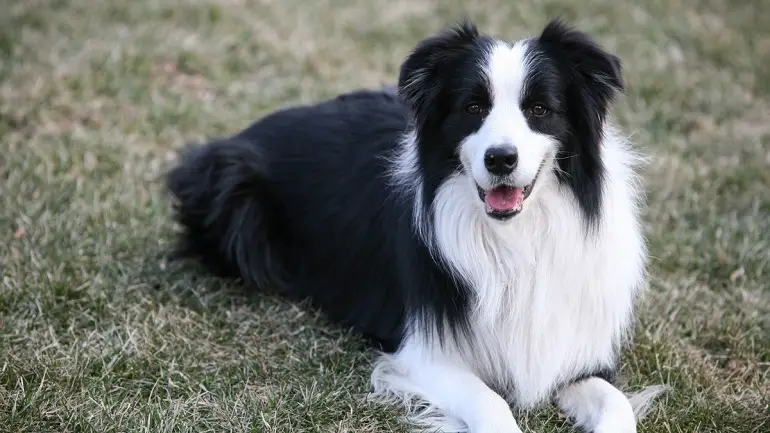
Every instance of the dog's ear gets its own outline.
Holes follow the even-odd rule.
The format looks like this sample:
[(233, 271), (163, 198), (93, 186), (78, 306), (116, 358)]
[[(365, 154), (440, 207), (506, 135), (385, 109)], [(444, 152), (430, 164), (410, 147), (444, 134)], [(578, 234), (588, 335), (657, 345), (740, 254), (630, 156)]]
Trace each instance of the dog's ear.
[(573, 84), (583, 88), (588, 91), (583, 95), (590, 95), (603, 118), (608, 104), (613, 100), (617, 93), (625, 91), (625, 85), (622, 73), (622, 65), (619, 57), (605, 50), (592, 38), (584, 32), (574, 29), (557, 18), (547, 24), (539, 38), (540, 47), (545, 47), (568, 67)]
[(440, 91), (440, 71), (460, 55), (473, 46), (480, 36), (475, 25), (466, 20), (449, 29), (443, 31), (420, 42), (403, 63), (400, 69), (398, 85), (398, 92), (410, 108), (419, 123), (427, 112)]
[(601, 155), (601, 143), (605, 129), (604, 124), (610, 105), (618, 93), (625, 91), (620, 58), (602, 49), (596, 41), (586, 34), (571, 27), (557, 19), (551, 21), (545, 28), (536, 43), (538, 49), (546, 52), (548, 57), (555, 60), (565, 83), (564, 90), (567, 100), (567, 115), (571, 129), (571, 133), (560, 149), (558, 175), (563, 182), (570, 186), (575, 194), (589, 221), (595, 221), (599, 211), (601, 196), (601, 185), (604, 174), (604, 167)]

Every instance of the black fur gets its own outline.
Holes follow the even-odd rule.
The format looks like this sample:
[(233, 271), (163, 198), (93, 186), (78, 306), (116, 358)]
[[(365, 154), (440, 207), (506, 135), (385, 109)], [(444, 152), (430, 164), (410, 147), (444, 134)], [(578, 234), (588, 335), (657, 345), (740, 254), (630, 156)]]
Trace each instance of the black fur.
[(558, 131), (562, 147), (557, 157), (560, 170), (556, 174), (562, 182), (570, 187), (583, 211), (589, 224), (597, 221), (601, 204), (605, 170), (600, 147), (602, 128), (610, 105), (618, 91), (624, 91), (620, 59), (604, 50), (586, 34), (570, 27), (557, 19), (547, 25), (532, 48), (538, 74), (538, 82), (541, 92), (559, 97), (558, 105), (564, 120), (553, 132)]
[[(465, 22), (454, 28), (440, 33), (421, 42), (406, 59), (401, 68), (399, 80), (400, 94), (409, 106), (413, 126), (418, 134), (418, 155), (424, 174), (423, 193), (425, 197), (433, 197), (441, 183), (451, 174), (462, 168), (457, 152), (461, 140), (480, 128), (483, 121), (482, 116), (468, 116), (463, 113), (464, 106), (472, 101), (488, 105), (492, 102), (488, 91), (489, 85), (479, 71), (479, 65), (487, 48), (494, 42), (491, 38), (479, 34), (473, 23)], [(427, 200), (424, 204), (427, 212), (431, 203)]]
[(391, 198), (385, 186), (386, 162), (377, 156), (390, 152), (405, 129), (406, 120), (402, 104), (394, 94), (360, 90), (317, 105), (290, 108), (269, 115), (233, 137), (212, 142), (201, 148), (193, 148), (180, 166), (170, 174), (168, 187), (178, 200), (178, 219), (186, 230), (181, 248), (184, 255), (196, 257), (216, 272), (242, 278), (247, 284), (260, 290), (278, 289), (298, 298), (308, 297), (334, 320), (352, 327), (392, 349), (401, 337), (405, 304), (401, 288), (411, 286), (406, 256), (419, 248), (411, 238), (407, 205)]

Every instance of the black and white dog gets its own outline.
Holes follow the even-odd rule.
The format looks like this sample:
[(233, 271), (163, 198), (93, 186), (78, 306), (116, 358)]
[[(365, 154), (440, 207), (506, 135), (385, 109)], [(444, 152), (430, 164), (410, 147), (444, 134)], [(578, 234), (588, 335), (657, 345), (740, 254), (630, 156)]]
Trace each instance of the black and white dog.
[(620, 351), (631, 329), (635, 301), (645, 281), (646, 248), (638, 216), (643, 195), (636, 171), (639, 160), (608, 115), (614, 97), (624, 89), (620, 61), (585, 34), (555, 19), (536, 37), (515, 42), (502, 41), (479, 33), (472, 23), (463, 23), (420, 42), (401, 66), (397, 92), (361, 89), (318, 104), (284, 109), (268, 115), (236, 135), (190, 149), (167, 179), (177, 202), (177, 219), (185, 229), (180, 250), (220, 275), (238, 277), (257, 289), (276, 290), (294, 298), (309, 299), (335, 322), (354, 329), (378, 342), (383, 351), (372, 372), (373, 397), (406, 405), (414, 422), (447, 432), (520, 433), (509, 404), (527, 409), (552, 399), (581, 427), (596, 433), (635, 433), (638, 412), (660, 391), (655, 387), (628, 397), (611, 384)]

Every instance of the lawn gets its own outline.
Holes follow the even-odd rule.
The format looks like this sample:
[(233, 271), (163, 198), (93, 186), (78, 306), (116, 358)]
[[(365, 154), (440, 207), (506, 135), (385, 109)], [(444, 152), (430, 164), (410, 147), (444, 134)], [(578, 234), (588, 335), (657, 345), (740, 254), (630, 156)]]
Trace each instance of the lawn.
[[(209, 277), (190, 265), (168, 260), (175, 231), (162, 179), (183, 143), (232, 132), (278, 106), (316, 101), (353, 88), (394, 83), (400, 62), (419, 39), (468, 15), (485, 31), (510, 39), (535, 34), (550, 17), (558, 14), (587, 31), (622, 58), (629, 92), (618, 104), (615, 116), (651, 160), (645, 171), (649, 204), (644, 217), (652, 256), (650, 290), (640, 307), (634, 347), (623, 358), (622, 379), (629, 389), (660, 383), (671, 386), (642, 425), (639, 432), (769, 432), (770, 424), (770, 5), (760, 0), (645, 0), (541, 1), (485, 0), (462, 5), (444, 0), (169, 0), (165, 1), (5, 0), (0, 11), (0, 425), (2, 432), (399, 432), (398, 412), (365, 403), (371, 354), (361, 340), (327, 323), (322, 315), (274, 297), (243, 293), (237, 285)], [(554, 408), (519, 416), (524, 431), (543, 433), (572, 431)]]

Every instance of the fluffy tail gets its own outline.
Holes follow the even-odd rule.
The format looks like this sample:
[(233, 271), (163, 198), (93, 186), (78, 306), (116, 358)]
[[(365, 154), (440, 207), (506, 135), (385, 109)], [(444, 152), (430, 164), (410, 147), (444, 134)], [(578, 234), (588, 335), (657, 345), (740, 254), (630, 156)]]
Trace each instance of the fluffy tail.
[(176, 251), (180, 257), (196, 258), (218, 276), (240, 277), (249, 285), (253, 285), (261, 289), (276, 288), (284, 283), (281, 262), (274, 248), (272, 240), (277, 231), (271, 213), (274, 208), (266, 188), (267, 174), (267, 164), (258, 147), (253, 143), (237, 139), (223, 139), (200, 146), (190, 146), (182, 156), (182, 162), (168, 174), (167, 187), (176, 200), (175, 208), (177, 221), (185, 228)]

